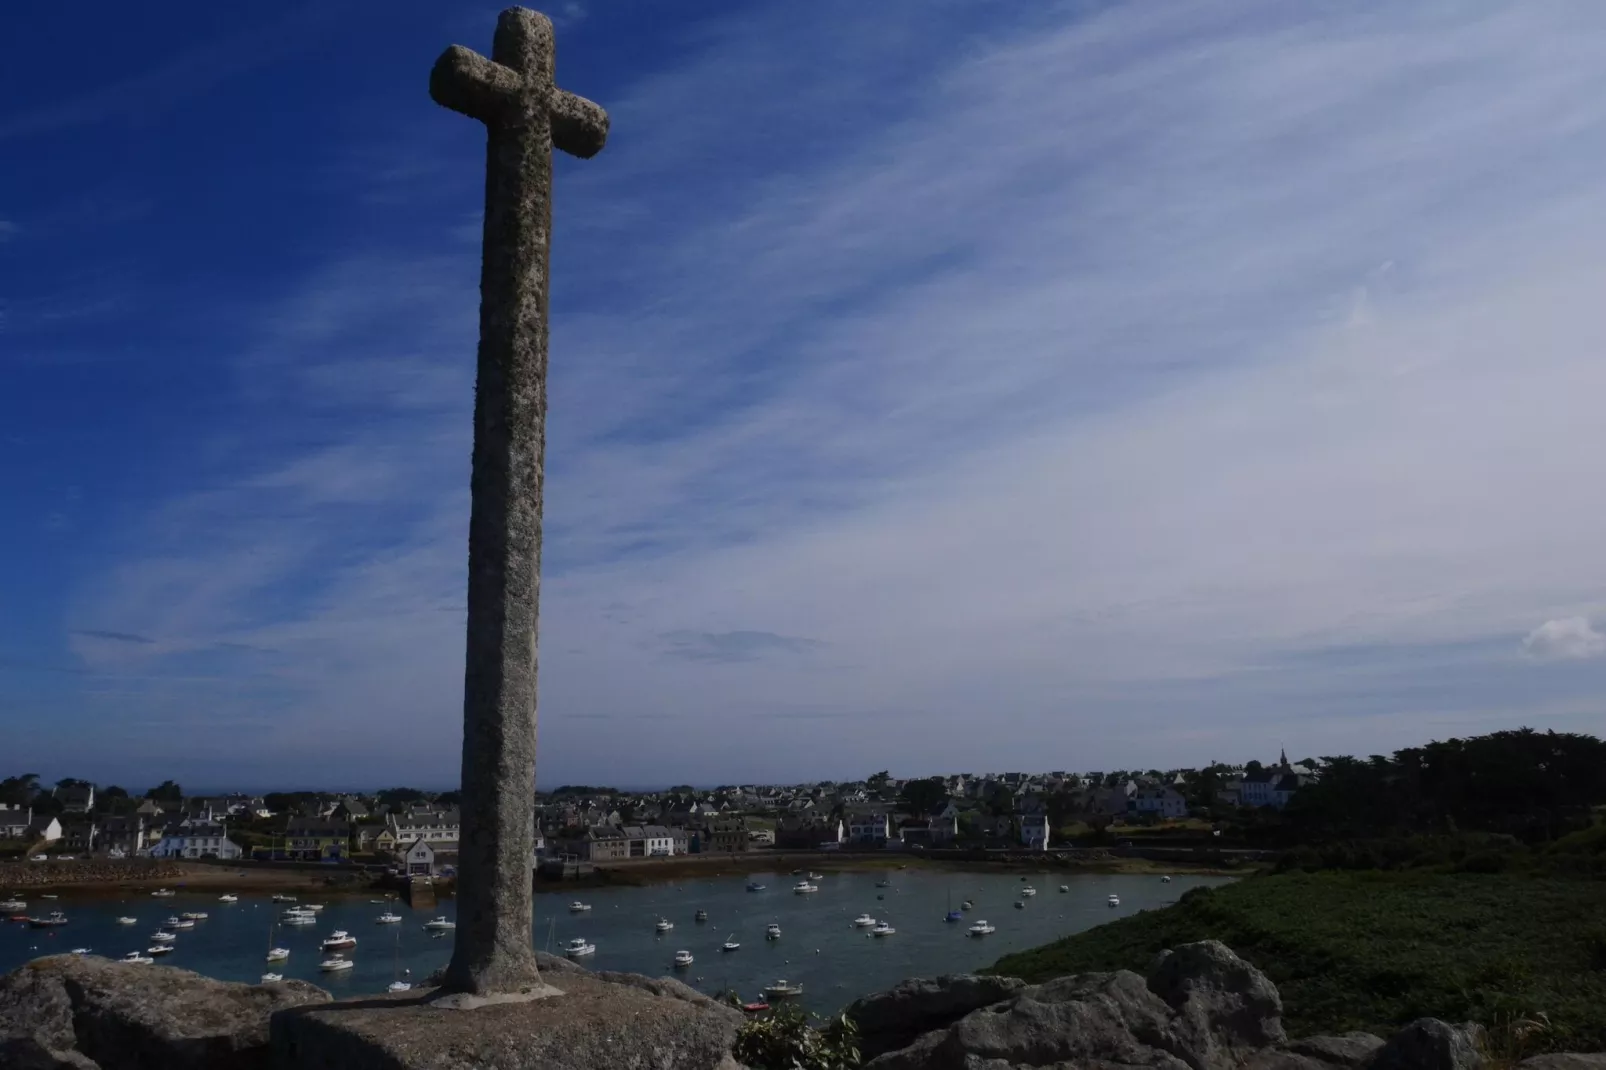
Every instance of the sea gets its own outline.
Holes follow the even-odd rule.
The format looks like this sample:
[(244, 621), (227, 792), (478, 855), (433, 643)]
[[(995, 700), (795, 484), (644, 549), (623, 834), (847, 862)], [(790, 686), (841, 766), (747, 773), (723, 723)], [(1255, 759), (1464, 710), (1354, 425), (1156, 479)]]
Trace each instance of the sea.
[[(536, 894), (534, 926), (536, 947), (558, 953), (576, 936), (596, 946), (595, 954), (577, 960), (589, 968), (676, 977), (711, 996), (733, 990), (749, 1001), (779, 979), (803, 986), (799, 1004), (818, 1013), (835, 1013), (860, 996), (889, 988), (908, 977), (974, 971), (1011, 952), (1029, 949), (1139, 911), (1166, 907), (1191, 888), (1221, 885), (1231, 878), (1176, 874), (1166, 883), (1158, 875), (960, 872), (924, 869), (824, 872), (813, 894), (794, 894), (797, 875), (756, 870), (745, 876), (689, 879), (640, 887), (612, 887)], [(256, 983), (267, 970), (312, 982), (342, 998), (384, 991), (393, 980), (421, 981), (450, 959), (452, 936), (431, 934), (423, 925), (434, 916), (455, 917), (452, 899), (416, 911), (402, 902), (329, 897), (314, 926), (285, 926), (279, 920), (284, 907), (266, 896), (241, 893), (238, 903), (219, 902), (220, 890), (188, 895), (180, 888), (174, 898), (29, 900), (28, 914), (63, 910), (69, 923), (49, 930), (0, 921), (0, 973), (36, 957), (83, 948), (111, 959), (150, 945), (149, 936), (171, 915), (200, 910), (209, 916), (177, 934), (174, 952), (156, 961), (225, 980)], [(322, 973), (320, 942), (337, 928), (349, 931), (359, 943), (344, 953), (355, 967), (341, 973)], [(853, 922), (865, 913), (896, 928), (894, 934), (877, 938)], [(966, 927), (983, 918), (998, 930), (981, 938), (967, 935)], [(268, 946), (290, 948), (289, 961), (266, 964)], [(680, 949), (693, 953), (693, 965), (676, 969), (672, 959)], [(403, 916), (401, 924), (379, 924), (375, 918), (388, 910)], [(766, 940), (765, 929), (773, 921), (783, 930), (779, 940)], [(667, 934), (654, 930), (661, 917), (674, 924)], [(583, 913), (569, 910), (576, 899), (592, 907)], [(944, 920), (950, 909), (964, 914), (959, 923)], [(117, 923), (119, 915), (137, 919), (132, 927)], [(741, 945), (733, 952), (720, 949), (728, 940)], [(697, 910), (707, 911), (707, 922), (694, 921)]]

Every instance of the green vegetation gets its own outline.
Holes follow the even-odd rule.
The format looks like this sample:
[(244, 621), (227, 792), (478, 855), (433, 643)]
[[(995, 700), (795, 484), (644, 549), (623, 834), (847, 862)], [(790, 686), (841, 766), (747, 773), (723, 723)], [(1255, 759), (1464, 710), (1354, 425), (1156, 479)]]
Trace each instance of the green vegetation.
[(1227, 887), (1191, 890), (1174, 906), (1121, 919), (1034, 950), (1006, 956), (989, 971), (1039, 981), (1072, 973), (1123, 968), (1145, 973), (1156, 952), (1179, 943), (1218, 938), (1267, 974), (1282, 991), (1287, 1027), (1293, 1036), (1361, 1029), (1384, 1035), (1419, 1016), (1480, 1021), (1499, 1032), (1518, 1022), (1548, 1022), (1526, 1038), (1532, 1050), (1606, 1051), (1606, 884), (1594, 880), (1501, 873), (1376, 871), (1295, 873), (1252, 878)]
[(747, 1022), (739, 1030), (732, 1052), (738, 1061), (754, 1070), (852, 1070), (861, 1064), (856, 1027), (844, 1014), (828, 1020), (816, 1019), (815, 1023), (794, 1005), (784, 1004), (761, 1017)]

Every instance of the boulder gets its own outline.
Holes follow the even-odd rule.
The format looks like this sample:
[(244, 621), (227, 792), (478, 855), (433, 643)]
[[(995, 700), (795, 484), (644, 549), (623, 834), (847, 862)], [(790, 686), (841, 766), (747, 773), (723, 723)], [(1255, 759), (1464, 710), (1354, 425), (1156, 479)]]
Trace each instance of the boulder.
[(1425, 1017), (1408, 1024), (1378, 1049), (1368, 1065), (1368, 1070), (1479, 1070), (1485, 1062), (1481, 1052), (1481, 1028), (1474, 1024), (1456, 1025)]
[(1148, 989), (1163, 1000), (1177, 1014), (1174, 1028), (1183, 1034), (1200, 1067), (1236, 1066), (1243, 1054), (1283, 1043), (1287, 1039), (1281, 1023), (1282, 1006), (1279, 992), (1269, 979), (1218, 941), (1211, 940), (1181, 945), (1158, 956), (1147, 979)]
[(1026, 987), (1022, 980), (1011, 978), (966, 974), (907, 980), (887, 991), (858, 999), (845, 1012), (858, 1028), (861, 1055), (867, 1060), (884, 1053), (908, 1046), (926, 1032), (946, 1027), (972, 1011), (1004, 1000)]
[(1018, 989), (1003, 1000), (968, 1012), (949, 1026), (928, 1032), (904, 1048), (878, 1055), (866, 1065), (877, 1070), (974, 1070), (981, 1067), (1150, 1067), (1171, 1070), (1222, 1070), (1238, 1067), (1265, 1046), (1283, 1042), (1280, 996), (1269, 980), (1218, 942), (1182, 945), (1159, 958), (1149, 979), (1127, 971), (1078, 975)]
[(1606, 1054), (1598, 1053), (1587, 1054), (1571, 1053), (1551, 1053), (1530, 1057), (1517, 1064), (1517, 1070), (1606, 1070)]
[(324, 991), (299, 980), (256, 986), (217, 981), (189, 971), (164, 966), (123, 964), (95, 956), (64, 955), (37, 959), (0, 978), (0, 1038), (25, 1038), (61, 1060), (74, 1052), (102, 1070), (196, 1070), (265, 1068), (268, 1064), (268, 1021), (273, 1011), (330, 999)]
[(524, 1002), (495, 1002), (463, 1010), (435, 1003), (435, 992), (425, 991), (290, 1009), (275, 1015), (270, 1027), (275, 1068), (282, 1070), (565, 1070), (735, 1070), (731, 1052), (743, 1015), (673, 980), (548, 967), (542, 977), (560, 992)]

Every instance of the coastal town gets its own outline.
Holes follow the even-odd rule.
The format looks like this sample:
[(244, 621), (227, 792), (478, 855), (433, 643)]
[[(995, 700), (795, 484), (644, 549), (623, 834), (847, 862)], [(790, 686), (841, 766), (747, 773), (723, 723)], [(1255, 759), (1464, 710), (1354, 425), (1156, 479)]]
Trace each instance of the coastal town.
[[(861, 781), (782, 786), (745, 785), (632, 792), (603, 787), (565, 786), (537, 795), (533, 867), (561, 877), (568, 867), (769, 851), (913, 851), (951, 849), (1034, 852), (1162, 832), (1219, 835), (1235, 819), (1285, 808), (1300, 790), (1320, 780), (1319, 762), (1290, 762), (1285, 752), (1274, 762), (1174, 770), (967, 774), (901, 779), (882, 771)], [(456, 793), (397, 788), (368, 792), (286, 792), (189, 795), (171, 780), (136, 795), (124, 788), (65, 778), (50, 786), (25, 773), (0, 780), (0, 857), (68, 861), (90, 858), (245, 861), (383, 865), (399, 876), (454, 876), (461, 825)]]

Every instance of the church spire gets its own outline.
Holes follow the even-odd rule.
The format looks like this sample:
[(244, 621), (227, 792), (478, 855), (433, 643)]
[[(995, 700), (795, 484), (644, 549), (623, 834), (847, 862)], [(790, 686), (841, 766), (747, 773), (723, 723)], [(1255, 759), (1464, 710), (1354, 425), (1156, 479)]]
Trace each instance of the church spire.
[(1282, 748), (1280, 751), (1280, 764), (1284, 769), (1289, 768), (1290, 764), (1286, 755), (1286, 749)]

